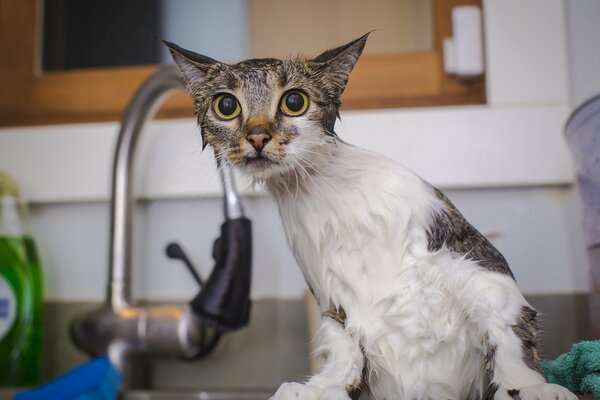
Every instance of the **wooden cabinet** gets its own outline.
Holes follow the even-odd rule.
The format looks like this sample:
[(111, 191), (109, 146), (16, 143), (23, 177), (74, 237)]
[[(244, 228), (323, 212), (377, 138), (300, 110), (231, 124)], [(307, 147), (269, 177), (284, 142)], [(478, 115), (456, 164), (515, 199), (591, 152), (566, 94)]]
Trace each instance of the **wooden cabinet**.
[[(137, 66), (45, 72), (41, 70), (39, 57), (41, 45), (40, 23), (42, 8), (42, 0), (0, 0), (0, 126), (50, 124), (118, 120), (135, 90), (158, 66)], [(484, 77), (465, 83), (443, 73), (442, 46), (443, 37), (451, 36), (450, 10), (455, 6), (463, 4), (481, 4), (481, 0), (432, 0), (430, 11), (432, 45), (427, 50), (395, 53), (388, 48), (377, 54), (365, 54), (358, 63), (343, 98), (343, 109), (358, 109), (468, 104), (480, 104), (485, 102)], [(184, 93), (172, 95), (161, 109), (159, 118), (192, 116), (192, 102)], [(251, 38), (260, 36), (256, 18), (274, 0), (250, 0), (248, 13)], [(252, 53), (259, 55), (263, 52), (254, 40), (251, 44)], [(380, 0), (367, 3), (374, 5), (393, 2)], [(348, 18), (361, 18), (359, 10)], [(294, 49), (293, 40), (289, 45), (290, 50)], [(380, 31), (375, 35), (385, 35)]]

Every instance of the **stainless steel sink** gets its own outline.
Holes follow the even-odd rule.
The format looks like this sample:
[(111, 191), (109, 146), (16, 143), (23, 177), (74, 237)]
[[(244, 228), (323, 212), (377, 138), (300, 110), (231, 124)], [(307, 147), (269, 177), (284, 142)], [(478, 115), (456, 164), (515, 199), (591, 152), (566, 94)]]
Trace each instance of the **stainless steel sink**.
[(216, 390), (204, 391), (173, 391), (138, 390), (134, 391), (129, 391), (125, 393), (123, 400), (268, 400), (273, 393), (261, 390), (226, 390), (220, 391)]
[[(177, 359), (146, 360), (148, 387), (126, 390), (119, 400), (214, 400), (267, 400), (273, 395), (281, 382), (301, 380), (309, 374), (308, 355), (308, 341), (304, 300), (282, 300), (264, 299), (254, 302), (252, 313), (252, 321), (248, 328), (226, 336), (213, 355), (190, 363)], [(90, 359), (75, 348), (65, 333), (74, 315), (99, 306), (95, 303), (68, 303), (62, 302), (49, 304), (44, 312), (47, 318), (44, 354), (45, 362), (41, 380), (47, 382), (65, 374)], [(12, 400), (17, 391), (13, 388), (0, 389), (0, 400)]]
[[(257, 390), (253, 389), (245, 390), (238, 389), (234, 390), (215, 390), (211, 389), (206, 391), (200, 390), (179, 391), (163, 390), (140, 390), (128, 391), (120, 398), (123, 400), (265, 400), (269, 399), (273, 392), (269, 392), (265, 390)], [(0, 389), (0, 400), (13, 400), (15, 394), (18, 390), (6, 389)]]

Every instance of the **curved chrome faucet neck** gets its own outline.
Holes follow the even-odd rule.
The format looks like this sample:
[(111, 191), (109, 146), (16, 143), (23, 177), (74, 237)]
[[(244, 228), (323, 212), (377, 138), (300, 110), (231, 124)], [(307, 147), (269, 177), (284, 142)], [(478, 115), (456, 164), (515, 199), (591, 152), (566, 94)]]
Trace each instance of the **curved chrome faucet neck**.
[(171, 92), (183, 89), (184, 85), (174, 68), (164, 68), (158, 72), (145, 82), (136, 93), (124, 115), (118, 137), (113, 166), (111, 212), (110, 263), (110, 274), (107, 300), (114, 309), (122, 309), (131, 305), (131, 261), (132, 217), (133, 199), (131, 182), (134, 156), (139, 136), (147, 120), (152, 118), (163, 101)]
[(250, 303), (249, 294), (251, 279), (251, 222), (244, 217), (240, 200), (237, 195), (231, 170), (227, 167), (219, 168), (224, 191), (226, 221), (221, 227), (221, 235), (214, 246), (215, 266), (199, 294), (189, 303), (182, 306), (148, 306), (132, 304), (132, 257), (131, 253), (133, 196), (131, 183), (133, 161), (138, 140), (146, 121), (152, 118), (164, 99), (173, 91), (181, 90), (185, 87), (174, 67), (166, 67), (152, 75), (137, 91), (124, 116), (119, 134), (114, 158), (111, 209), (110, 270), (106, 304), (98, 309), (85, 312), (73, 319), (72, 330), (73, 341), (82, 349), (95, 356), (108, 353), (112, 362), (120, 369), (123, 379), (120, 386), (124, 389), (143, 386), (140, 355), (175, 356), (190, 359), (204, 356), (214, 349), (223, 331), (242, 328), (249, 322)]
[[(117, 310), (129, 307), (132, 303), (131, 283), (132, 257), (131, 258), (133, 196), (131, 183), (133, 170), (132, 166), (139, 136), (147, 120), (151, 119), (165, 99), (174, 91), (186, 89), (184, 84), (174, 66), (161, 69), (147, 80), (139, 89), (134, 96), (123, 117), (116, 148), (113, 165), (111, 211), (110, 262), (110, 268), (107, 301), (112, 308)], [(229, 219), (243, 217), (243, 210), (236, 192), (231, 170), (226, 166), (219, 169), (224, 190), (225, 206), (225, 216)]]

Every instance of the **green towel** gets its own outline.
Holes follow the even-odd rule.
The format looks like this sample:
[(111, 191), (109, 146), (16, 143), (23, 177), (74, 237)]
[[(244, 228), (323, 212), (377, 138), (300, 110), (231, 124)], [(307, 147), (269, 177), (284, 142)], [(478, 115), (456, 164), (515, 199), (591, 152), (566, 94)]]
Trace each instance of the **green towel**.
[(573, 392), (577, 394), (593, 394), (595, 398), (600, 399), (600, 341), (583, 341), (573, 345), (568, 353), (563, 354), (554, 360), (546, 360), (543, 362), (542, 371), (548, 382), (561, 385)]

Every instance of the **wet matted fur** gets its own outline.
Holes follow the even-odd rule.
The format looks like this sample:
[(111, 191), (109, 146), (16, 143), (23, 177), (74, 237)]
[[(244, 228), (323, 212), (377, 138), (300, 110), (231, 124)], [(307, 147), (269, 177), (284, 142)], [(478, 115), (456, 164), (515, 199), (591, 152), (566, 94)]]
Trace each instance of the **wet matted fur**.
[[(443, 194), (403, 166), (380, 155), (345, 143), (335, 135), (334, 127), (340, 105), (340, 97), (369, 35), (312, 58), (249, 60), (230, 65), (167, 43), (194, 99), (204, 144), (213, 147), (218, 164), (227, 163), (263, 183), (275, 197), (290, 247), (323, 313), (319, 336), (321, 353), (327, 358), (322, 371), (303, 383), (284, 383), (274, 395), (274, 400), (303, 399), (347, 400), (358, 395), (376, 400), (451, 399), (575, 399), (571, 393), (556, 385), (547, 384), (539, 371), (537, 315), (520, 293), (506, 260), (460, 213)], [(224, 94), (234, 97), (242, 111), (226, 121), (215, 114), (215, 99)], [(306, 112), (294, 117), (286, 113), (282, 103), (290, 92), (302, 92), (309, 103)], [(253, 132), (261, 132), (261, 147), (252, 140)]]

